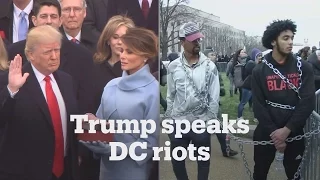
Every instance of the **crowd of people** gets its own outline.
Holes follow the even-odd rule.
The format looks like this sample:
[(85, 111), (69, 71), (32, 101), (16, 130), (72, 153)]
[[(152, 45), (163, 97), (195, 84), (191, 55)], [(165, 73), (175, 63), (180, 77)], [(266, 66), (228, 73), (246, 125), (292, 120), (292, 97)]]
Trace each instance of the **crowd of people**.
[[(254, 113), (254, 119), (258, 124), (254, 132), (253, 141), (272, 141), (274, 145), (254, 145), (254, 165), (253, 180), (266, 180), (270, 166), (275, 157), (276, 151), (283, 153), (285, 158), (284, 162), (285, 172), (288, 179), (293, 179), (301, 161), (305, 147), (303, 138), (289, 143), (285, 139), (304, 134), (303, 128), (315, 107), (315, 93), (317, 84), (319, 85), (320, 56), (320, 50), (315, 49), (307, 58), (303, 58), (301, 54), (297, 55), (292, 52), (294, 36), (296, 32), (296, 25), (290, 20), (278, 20), (271, 23), (263, 33), (262, 42), (264, 47), (273, 50), (264, 56), (260, 49), (254, 48), (249, 57), (245, 49), (239, 49), (234, 53), (232, 58), (228, 63), (226, 73), (230, 81), (230, 97), (239, 90), (238, 120), (243, 119), (243, 109), (248, 102)], [(199, 119), (206, 121), (213, 119), (221, 119), (220, 104), (220, 96), (225, 96), (218, 66), (216, 64), (216, 53), (210, 46), (201, 51), (200, 47), (201, 41), (204, 37), (195, 23), (190, 22), (182, 25), (179, 31), (180, 42), (184, 50), (181, 54), (169, 55), (169, 62), (167, 70), (167, 92), (165, 117), (176, 120), (185, 119), (192, 121)], [(200, 135), (190, 132), (181, 138), (177, 139), (169, 135), (170, 140), (173, 147), (181, 146), (186, 147), (192, 142), (197, 147), (202, 146), (211, 147), (211, 137), (206, 131)], [(184, 161), (178, 161), (172, 160), (173, 170), (177, 179), (188, 179)], [(210, 160), (206, 161), (198, 161), (198, 180), (208, 180), (210, 168)], [(298, 179), (302, 177), (298, 173)], [(165, 103), (164, 99), (161, 104)]]
[[(110, 146), (106, 143), (96, 143), (80, 141), (75, 133), (75, 122), (70, 121), (70, 115), (86, 114), (92, 119), (153, 119), (158, 125), (159, 121), (159, 110), (158, 55), (159, 50), (158, 41), (158, 0), (47, 0), (1, 0), (0, 5), (0, 137), (0, 180), (89, 180), (134, 179), (145, 180), (158, 178), (158, 163), (152, 161), (150, 156), (144, 161), (138, 163), (129, 157), (121, 161), (107, 161), (110, 154)], [(157, 132), (146, 139), (140, 138), (135, 134), (117, 134), (113, 136), (113, 141), (123, 142), (129, 145), (134, 142), (148, 142), (148, 149), (158, 145), (159, 136)]]

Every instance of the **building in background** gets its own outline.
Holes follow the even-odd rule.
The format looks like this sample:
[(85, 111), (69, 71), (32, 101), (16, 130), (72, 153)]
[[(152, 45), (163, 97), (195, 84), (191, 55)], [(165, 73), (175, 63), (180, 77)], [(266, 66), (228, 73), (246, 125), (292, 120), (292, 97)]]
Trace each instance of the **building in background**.
[[(208, 46), (212, 46), (215, 51), (220, 55), (230, 54), (240, 48), (244, 47), (246, 39), (245, 31), (237, 29), (227, 24), (220, 22), (220, 17), (214, 15), (185, 5), (176, 5), (174, 12), (170, 15), (173, 17), (168, 18), (168, 14), (165, 14), (165, 8), (171, 8), (169, 7), (164, 7), (163, 15), (159, 16), (167, 16), (162, 19), (166, 19), (167, 17), (167, 22), (161, 22), (160, 34), (162, 32), (162, 37), (161, 44), (162, 54), (168, 54), (171, 52), (181, 52), (182, 48), (179, 42), (178, 35), (178, 31), (181, 25), (186, 22), (191, 21), (198, 23), (199, 27), (201, 28), (201, 32), (205, 35), (205, 37), (201, 44), (201, 48), (203, 49)], [(167, 23), (167, 26), (165, 28), (162, 23)], [(167, 32), (163, 33), (164, 28)]]

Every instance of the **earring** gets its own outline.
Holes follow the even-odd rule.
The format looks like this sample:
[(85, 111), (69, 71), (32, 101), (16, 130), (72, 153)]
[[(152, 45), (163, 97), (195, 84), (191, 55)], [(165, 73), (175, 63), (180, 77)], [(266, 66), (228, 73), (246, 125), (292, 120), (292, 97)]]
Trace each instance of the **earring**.
[(144, 60), (145, 64), (147, 61), (148, 60)]

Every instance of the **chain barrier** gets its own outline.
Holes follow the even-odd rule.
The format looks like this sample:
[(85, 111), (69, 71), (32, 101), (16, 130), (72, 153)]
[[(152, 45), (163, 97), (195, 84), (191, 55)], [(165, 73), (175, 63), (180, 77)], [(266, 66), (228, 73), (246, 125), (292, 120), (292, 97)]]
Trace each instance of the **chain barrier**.
[[(164, 118), (176, 119), (172, 117), (179, 117), (184, 116), (188, 114), (192, 114), (196, 111), (200, 110), (200, 109), (209, 111), (213, 116), (216, 119), (220, 122), (220, 127), (223, 128), (223, 122), (218, 117), (216, 112), (214, 112), (210, 109), (209, 102), (208, 94), (210, 62), (207, 62), (205, 77), (205, 86), (204, 91), (200, 92), (196, 87), (193, 80), (190, 76), (183, 62), (182, 57), (181, 60), (182, 66), (187, 78), (191, 84), (195, 92), (195, 97), (199, 98), (201, 104), (194, 108), (185, 112), (173, 114), (172, 115), (173, 105), (172, 103), (164, 114)], [(233, 133), (229, 132), (227, 135), (229, 136), (230, 140), (233, 140), (238, 143), (245, 168), (246, 168), (246, 172), (250, 178), (250, 180), (254, 180), (247, 160), (245, 154), (243, 147), (243, 144), (252, 145), (256, 146), (259, 145), (274, 145), (273, 140), (266, 141), (262, 141), (244, 140), (240, 137), (235, 136)], [(313, 130), (302, 135), (298, 135), (294, 137), (287, 138), (285, 141), (288, 142), (298, 141), (302, 139), (302, 138), (306, 138), (307, 140), (301, 162), (294, 176), (294, 180), (301, 176), (301, 170), (303, 167), (306, 156), (308, 152), (308, 148), (310, 144), (310, 140), (311, 136), (316, 135), (320, 133), (320, 125), (317, 129)], [(301, 67), (301, 62), (299, 58), (297, 64), (300, 79), (299, 77), (299, 88), (295, 87), (291, 82), (276, 69), (274, 68), (272, 64), (267, 62), (268, 61), (263, 60), (273, 71), (275, 73), (289, 85), (291, 89), (297, 92), (299, 99), (301, 99), (298, 90), (300, 89), (302, 82), (301, 78), (302, 74)], [(289, 109), (291, 110), (295, 108), (288, 105), (284, 105), (276, 103), (270, 101), (266, 101), (271, 105), (277, 106), (278, 108)], [(230, 151), (230, 146), (231, 145), (227, 144), (227, 151)], [(309, 118), (313, 116), (317, 117), (314, 115), (315, 111), (313, 111)], [(214, 103), (219, 103), (218, 101)], [(318, 122), (320, 120), (318, 117)], [(315, 126), (315, 123), (312, 124)]]

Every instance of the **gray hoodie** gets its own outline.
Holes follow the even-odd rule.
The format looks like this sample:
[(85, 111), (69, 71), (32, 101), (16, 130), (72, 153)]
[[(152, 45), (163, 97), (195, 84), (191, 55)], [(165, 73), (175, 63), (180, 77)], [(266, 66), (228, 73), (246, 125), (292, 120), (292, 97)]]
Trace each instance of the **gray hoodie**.
[[(205, 121), (216, 118), (218, 113), (220, 96), (220, 91), (219, 76), (217, 68), (215, 64), (201, 52), (200, 55), (199, 62), (192, 67), (188, 63), (183, 54), (180, 57), (170, 63), (168, 67), (167, 88), (167, 102), (168, 108), (166, 114), (170, 116), (174, 119), (186, 119), (192, 121), (196, 119), (201, 119)], [(185, 66), (197, 89), (203, 91), (205, 87), (205, 78), (207, 66), (209, 62), (209, 66), (208, 73), (209, 71), (208, 103), (210, 111), (204, 108), (199, 109), (191, 114), (187, 114), (185, 113), (199, 106), (201, 102), (199, 98), (195, 97), (195, 91), (190, 81), (186, 76), (183, 66)], [(183, 113), (184, 115), (180, 116), (175, 114), (180, 114)], [(214, 114), (210, 113), (213, 112)]]

